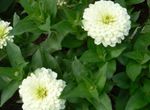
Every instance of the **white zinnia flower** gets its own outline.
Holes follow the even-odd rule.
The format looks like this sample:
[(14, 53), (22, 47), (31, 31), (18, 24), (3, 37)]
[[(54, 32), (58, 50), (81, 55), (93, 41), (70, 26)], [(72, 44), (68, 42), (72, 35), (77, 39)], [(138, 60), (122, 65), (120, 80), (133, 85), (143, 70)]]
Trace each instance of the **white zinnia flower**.
[(103, 0), (95, 2), (95, 4), (90, 4), (89, 7), (84, 10), (83, 19), (83, 26), (84, 30), (88, 32), (88, 35), (94, 39), (95, 44), (99, 45), (100, 44), (102, 43), (106, 48), (109, 44), (109, 46), (113, 47), (117, 44), (115, 43), (121, 43), (121, 40), (123, 40), (125, 35), (126, 36), (127, 36), (129, 32), (131, 26), (130, 17), (128, 14), (126, 9), (122, 7), (117, 3), (115, 3), (111, 1), (104, 1)]
[(23, 106), (23, 110), (61, 110), (65, 108), (65, 101), (64, 99), (60, 99), (59, 97), (61, 94), (61, 93), (66, 85), (66, 83), (62, 80), (57, 80), (57, 73), (54, 72), (50, 69), (41, 68), (34, 71), (36, 72), (33, 73), (25, 79), (24, 79), (22, 83), (19, 87), (20, 88), (19, 91), (21, 98), (22, 96)]
[(9, 34), (12, 29), (12, 27), (8, 25), (10, 25), (10, 23), (2, 20), (0, 20), (0, 49), (1, 49), (5, 46), (7, 45), (7, 41), (9, 41), (13, 42), (13, 37), (15, 36), (9, 35)]

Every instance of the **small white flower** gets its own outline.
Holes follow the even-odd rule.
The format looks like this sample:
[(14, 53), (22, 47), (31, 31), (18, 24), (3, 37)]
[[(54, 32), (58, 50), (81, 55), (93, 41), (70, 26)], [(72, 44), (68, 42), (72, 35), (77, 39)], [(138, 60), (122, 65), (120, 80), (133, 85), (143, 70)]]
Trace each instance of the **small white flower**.
[(101, 0), (89, 5), (89, 8), (86, 8), (84, 11), (83, 18), (83, 22), (82, 20), (84, 30), (87, 31), (88, 35), (89, 36), (93, 38), (96, 45), (103, 44), (106, 48), (109, 44), (109, 46), (113, 47), (117, 44), (115, 43), (121, 43), (121, 40), (124, 40), (125, 37), (123, 36), (127, 36), (129, 32), (131, 25), (130, 17), (128, 14), (126, 9), (122, 7), (117, 3), (115, 3), (111, 1), (105, 1)]
[(12, 29), (12, 27), (8, 25), (10, 25), (10, 23), (2, 20), (0, 20), (0, 49), (4, 48), (3, 47), (7, 45), (7, 41), (9, 41), (13, 42), (13, 40), (14, 36), (10, 35), (9, 34)]
[(57, 0), (57, 6), (62, 6), (66, 4), (68, 3), (64, 0)]
[(66, 83), (62, 80), (57, 80), (57, 73), (54, 72), (50, 69), (41, 68), (34, 71), (36, 72), (33, 73), (25, 79), (24, 79), (22, 83), (19, 87), (19, 92), (23, 102), (23, 107), (22, 105), (23, 110), (61, 110), (65, 108), (65, 101), (64, 99), (60, 99), (59, 97), (61, 94), (61, 93), (66, 85)]

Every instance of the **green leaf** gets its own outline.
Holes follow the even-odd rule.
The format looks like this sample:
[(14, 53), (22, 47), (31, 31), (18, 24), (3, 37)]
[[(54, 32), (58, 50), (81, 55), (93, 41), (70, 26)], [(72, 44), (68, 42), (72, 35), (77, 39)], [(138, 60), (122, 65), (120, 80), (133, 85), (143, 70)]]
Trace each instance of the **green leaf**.
[(125, 53), (124, 55), (129, 58), (136, 61), (137, 62), (141, 64), (143, 64), (149, 61), (150, 59), (150, 53), (146, 51), (140, 50), (136, 50), (134, 51)]
[(148, 104), (147, 100), (145, 99), (145, 95), (143, 93), (143, 91), (142, 93), (139, 89), (135, 94), (132, 95), (128, 101), (127, 105), (126, 106), (125, 110), (137, 110), (141, 109)]
[(133, 12), (131, 15), (131, 21), (136, 22), (138, 19), (140, 15), (140, 11), (136, 11), (138, 12)]
[(100, 100), (98, 98), (98, 93), (96, 88), (93, 82), (86, 78), (85, 78), (77, 85), (79, 86), (72, 88), (74, 89), (69, 89), (68, 93), (66, 92), (64, 96), (64, 97), (69, 98), (74, 97), (78, 98), (76, 97), (85, 98), (88, 100), (91, 100), (93, 97), (96, 101)]
[(96, 110), (112, 110), (112, 108), (111, 101), (107, 94), (104, 93), (99, 96), (99, 101), (97, 102), (94, 101), (96, 100), (92, 100), (93, 102), (92, 103), (94, 106)]
[(61, 73), (60, 67), (56, 59), (50, 54), (46, 51), (42, 51), (42, 50), (41, 48), (42, 53), (43, 65), (45, 67), (50, 68), (54, 70), (59, 73)]
[(47, 51), (52, 53), (53, 52), (61, 49), (62, 48), (61, 45), (62, 41), (67, 34), (73, 31), (72, 30), (70, 27), (70, 23), (69, 25), (68, 22), (64, 21), (62, 21), (56, 24), (51, 27), (52, 30), (57, 31), (55, 33), (51, 33), (51, 35), (46, 39), (48, 40), (45, 40), (42, 44), (43, 49), (45, 49)]
[(123, 89), (125, 89), (129, 88), (130, 84), (130, 80), (125, 73), (119, 73), (113, 76), (113, 82), (119, 87)]
[(19, 69), (15, 68), (5, 67), (0, 67), (0, 77), (6, 77), (12, 79), (17, 79), (19, 72), (20, 72)]
[(43, 0), (45, 1), (41, 0), (41, 3), (45, 4), (44, 5), (44, 10), (42, 10), (46, 13), (44, 14), (49, 13), (49, 15), (50, 15), (54, 18), (56, 16), (57, 10), (57, 0)]
[(119, 3), (121, 6), (126, 7), (126, 3), (125, 0), (115, 0), (115, 2)]
[[(29, 14), (33, 12), (33, 5), (31, 5), (32, 3), (28, 1), (30, 0), (19, 0), (19, 2), (27, 13)], [(32, 7), (31, 8), (31, 6), (32, 6)]]
[(13, 20), (13, 27), (15, 27), (15, 25), (20, 21), (20, 17), (16, 14), (18, 13), (14, 13)]
[(126, 2), (128, 5), (132, 5), (137, 4), (144, 2), (144, 0), (126, 0)]
[(106, 52), (105, 48), (101, 45), (100, 45), (96, 47), (96, 51), (99, 58), (101, 62), (105, 62), (107, 53)]
[(34, 70), (38, 68), (43, 67), (42, 57), (41, 54), (40, 50), (37, 50), (33, 56), (32, 58), (31, 65), (32, 69)]
[(126, 71), (129, 78), (133, 81), (135, 81), (138, 76), (140, 75), (142, 68), (142, 66), (140, 64), (133, 62), (130, 61), (127, 65), (126, 67)]
[(19, 84), (20, 86), (20, 81), (14, 81), (10, 82), (8, 86), (2, 91), (1, 97), (1, 101), (0, 104), (1, 102), (0, 106), (1, 106), (10, 98), (11, 98), (18, 88)]
[(119, 93), (119, 94), (116, 99), (115, 104), (115, 110), (124, 110), (126, 105), (129, 98), (128, 92), (123, 90), (122, 89)]
[(128, 47), (126, 45), (122, 44), (120, 45), (119, 45), (115, 47), (110, 47), (107, 49), (111, 59), (113, 58), (117, 58), (120, 54), (121, 56), (121, 53)]
[(6, 57), (7, 55), (6, 50), (2, 49), (1, 51), (0, 49), (0, 61)]
[(110, 79), (111, 79), (116, 70), (116, 61), (114, 60), (110, 60), (112, 61), (107, 62), (107, 78)]
[(16, 67), (20, 65), (25, 65), (26, 63), (21, 53), (21, 51), (19, 47), (13, 43), (12, 42), (8, 42), (7, 47), (6, 46), (8, 57), (10, 62), (13, 67)]
[(83, 82), (84, 82), (87, 89), (91, 95), (93, 99), (94, 98), (97, 102), (99, 100), (98, 96), (99, 98), (99, 94), (95, 85), (93, 81), (88, 78), (83, 78)]
[(88, 50), (84, 52), (80, 58), (81, 61), (86, 62), (99, 62), (100, 60), (98, 56), (94, 51)]
[(149, 84), (150, 86), (150, 80), (149, 79), (145, 79), (143, 82), (143, 85), (142, 90), (145, 94), (147, 100), (150, 102), (150, 97), (149, 99), (150, 95), (150, 89)]
[(96, 45), (94, 44), (94, 40), (90, 38), (88, 39), (87, 40), (87, 45), (89, 49), (97, 53), (96, 50)]
[[(100, 103), (104, 106), (99, 109), (98, 110), (112, 110), (111, 100), (110, 99), (108, 95), (104, 93), (105, 94), (100, 95), (100, 99), (99, 97), (100, 101)], [(102, 109), (102, 108), (103, 108), (104, 109)]]
[(73, 31), (72, 28), (71, 24), (67, 21), (65, 20), (63, 20), (59, 22), (58, 23), (53, 25), (52, 28), (54, 30), (58, 32), (58, 34), (62, 35), (63, 36), (64, 36)]
[(73, 24), (75, 19), (76, 19), (76, 11), (75, 10), (71, 10), (68, 8), (64, 7), (63, 9), (65, 16), (68, 20), (70, 22)]
[(37, 25), (31, 20), (27, 18), (24, 19), (19, 21), (15, 26), (12, 31), (13, 35), (18, 35), (22, 34), (26, 32), (32, 32), (37, 30)]
[(50, 26), (51, 28), (50, 23), (50, 17), (48, 16), (45, 22), (45, 24), (40, 25), (39, 28), (43, 31), (50, 32)]
[(95, 78), (96, 85), (100, 93), (102, 91), (105, 85), (106, 81), (107, 65), (108, 67), (107, 63), (105, 64), (101, 67), (100, 68)]
[[(150, 32), (150, 19), (148, 19), (144, 26), (142, 30), (142, 33), (146, 33), (145, 34)], [(148, 1), (150, 6), (150, 1), (148, 0), (147, 1), (147, 3)]]
[(83, 64), (81, 64), (81, 63), (76, 57), (75, 59), (72, 63), (72, 69), (73, 73), (76, 78), (76, 79), (79, 83), (81, 79), (82, 81), (82, 78), (87, 76), (88, 72), (86, 68), (85, 68)]
[(64, 36), (56, 34), (52, 34), (49, 36), (48, 37), (45, 41), (41, 43), (41, 45), (44, 50), (49, 52), (52, 53), (56, 51), (61, 50), (62, 46), (61, 48), (61, 43), (64, 37)]
[(144, 34), (138, 34), (138, 36), (135, 36), (138, 38), (135, 43), (134, 48), (136, 50), (149, 51), (148, 48), (148, 47), (150, 44), (150, 36), (149, 38), (150, 33), (146, 33)]
[(78, 97), (83, 98), (87, 98), (91, 97), (91, 95), (87, 90), (86, 85), (84, 83), (80, 83), (79, 85), (70, 91), (66, 94), (63, 96), (66, 98), (71, 98), (76, 97), (74, 98)]
[(75, 36), (70, 35), (66, 37), (65, 37), (62, 42), (62, 46), (66, 48), (75, 48), (80, 47), (83, 43), (83, 41), (76, 39)]
[(150, 1), (148, 0), (147, 0), (147, 4), (150, 8)]
[(8, 85), (9, 81), (7, 81), (3, 78), (0, 77), (0, 83), (1, 81), (0, 86), (0, 91), (1, 91)]

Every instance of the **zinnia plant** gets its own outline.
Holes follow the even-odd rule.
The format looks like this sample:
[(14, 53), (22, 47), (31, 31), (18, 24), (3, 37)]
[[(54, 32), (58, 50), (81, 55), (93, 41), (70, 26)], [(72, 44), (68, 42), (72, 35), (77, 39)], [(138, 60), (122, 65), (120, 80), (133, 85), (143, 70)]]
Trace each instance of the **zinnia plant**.
[(0, 3), (0, 97), (0, 110), (150, 110), (150, 0), (1, 0)]

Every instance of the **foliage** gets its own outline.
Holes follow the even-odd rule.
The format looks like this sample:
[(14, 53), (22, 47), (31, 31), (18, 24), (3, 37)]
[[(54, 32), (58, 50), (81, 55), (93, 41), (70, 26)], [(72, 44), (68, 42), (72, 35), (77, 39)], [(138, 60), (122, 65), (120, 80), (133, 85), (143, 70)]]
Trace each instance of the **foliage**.
[[(93, 0), (66, 0), (68, 4), (61, 6), (57, 6), (57, 0), (21, 0), (15, 1), (11, 0), (6, 3), (2, 2), (4, 5), (0, 4), (5, 8), (0, 8), (0, 12), (7, 12), (8, 7), (14, 9), (14, 14), (10, 19), (14, 28), (11, 34), (15, 35), (14, 43), (9, 42), (6, 48), (0, 51), (0, 89), (1, 95), (0, 104), (1, 108), (5, 102), (12, 97), (23, 79), (31, 72), (40, 67), (51, 68), (59, 74), (59, 77), (67, 82), (67, 86), (60, 97), (67, 99), (66, 110), (150, 110), (150, 47), (150, 18), (149, 16), (150, 4), (149, 0), (113, 0), (116, 2), (127, 8), (129, 14), (130, 14), (132, 22), (132, 28), (129, 35), (123, 42), (115, 47), (104, 47), (101, 45), (95, 45), (93, 41), (82, 28), (82, 24), (81, 22), (84, 9), (91, 3), (96, 2)], [(13, 7), (8, 6), (12, 3), (16, 5)], [(21, 8), (17, 10), (16, 6), (20, 5)]]

